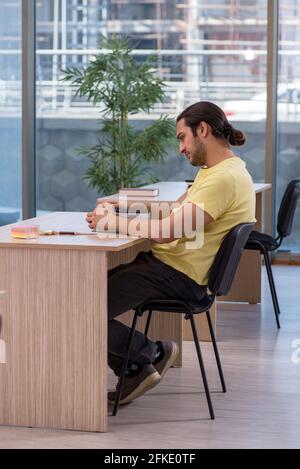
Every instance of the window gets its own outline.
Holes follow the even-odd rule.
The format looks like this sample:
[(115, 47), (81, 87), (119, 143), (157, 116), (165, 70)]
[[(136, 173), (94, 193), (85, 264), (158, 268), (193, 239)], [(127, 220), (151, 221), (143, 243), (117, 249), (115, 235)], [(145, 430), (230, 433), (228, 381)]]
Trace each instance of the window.
[[(276, 202), (276, 215), (278, 212), (283, 193), (289, 181), (293, 179), (300, 178), (300, 135), (299, 131), (300, 115), (300, 57), (299, 52), (300, 30), (300, 25), (298, 20), (300, 12), (300, 0), (282, 0), (278, 3), (280, 8), (279, 15), (279, 22), (280, 26), (279, 35), (280, 39), (279, 44), (278, 96), (278, 103), (277, 107), (278, 115), (278, 122), (277, 133), (278, 137), (277, 148), (277, 179)], [(286, 250), (300, 253), (300, 207), (297, 207), (295, 215), (293, 229), (291, 234), (283, 243), (282, 250)], [(282, 93), (282, 89), (286, 90)]]
[(21, 124), (21, 101), (22, 97), (21, 80), (21, 0), (15, 0), (13, 1), (0, 3), (0, 225), (3, 225), (14, 222), (21, 218), (21, 208), (22, 204), (21, 197), (22, 189), (21, 148), (22, 129)]
[[(61, 82), (61, 70), (69, 64), (86, 64), (98, 45), (99, 34), (124, 34), (130, 37), (140, 61), (153, 50), (160, 50), (158, 72), (168, 85), (165, 103), (154, 110), (153, 115), (137, 115), (136, 125), (141, 125), (147, 119), (156, 119), (161, 112), (176, 115), (187, 106), (198, 100), (212, 100), (225, 109), (230, 120), (249, 135), (248, 145), (236, 150), (246, 162), (255, 181), (264, 181), (264, 162), (266, 99), (266, 63), (267, 1), (256, 0), (251, 2), (215, 0), (203, 2), (196, 0), (167, 0), (153, 1), (135, 0), (128, 2), (113, 0), (74, 0), (54, 1), (38, 0), (37, 5), (37, 150), (38, 172), (37, 204), (40, 211), (55, 210), (87, 210), (93, 207), (98, 193), (89, 190), (81, 178), (89, 163), (77, 155), (76, 148), (96, 142), (98, 111), (81, 100), (75, 99), (69, 85)], [(163, 180), (180, 180), (193, 177), (196, 172), (175, 152), (171, 150), (166, 162), (155, 167), (155, 172)]]

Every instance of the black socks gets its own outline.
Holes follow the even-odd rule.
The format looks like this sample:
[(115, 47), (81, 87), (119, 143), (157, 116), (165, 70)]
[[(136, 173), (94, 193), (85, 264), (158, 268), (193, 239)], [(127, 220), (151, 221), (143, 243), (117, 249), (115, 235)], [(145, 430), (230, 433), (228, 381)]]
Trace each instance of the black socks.
[[(138, 375), (141, 372), (144, 365), (132, 362), (129, 362), (126, 370), (125, 375), (127, 377), (134, 377)], [(163, 359), (165, 354), (164, 350), (160, 341), (156, 341), (157, 348), (157, 352), (154, 359), (153, 364), (154, 365), (159, 362)]]

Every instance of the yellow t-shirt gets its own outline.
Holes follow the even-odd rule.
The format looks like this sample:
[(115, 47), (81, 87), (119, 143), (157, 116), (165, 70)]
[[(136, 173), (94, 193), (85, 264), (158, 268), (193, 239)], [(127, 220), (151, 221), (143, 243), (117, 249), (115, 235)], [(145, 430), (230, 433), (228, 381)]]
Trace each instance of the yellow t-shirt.
[(255, 221), (255, 194), (252, 179), (246, 168), (245, 164), (239, 157), (233, 157), (224, 160), (213, 167), (200, 169), (192, 185), (188, 191), (187, 197), (182, 204), (188, 201), (203, 208), (214, 220), (204, 227), (204, 240), (201, 248), (187, 249), (186, 242), (191, 240), (184, 237), (168, 243), (153, 245), (152, 252), (155, 257), (191, 278), (200, 285), (207, 285), (208, 279), (208, 273), (217, 252), (225, 235), (235, 226), (241, 223), (251, 222)]

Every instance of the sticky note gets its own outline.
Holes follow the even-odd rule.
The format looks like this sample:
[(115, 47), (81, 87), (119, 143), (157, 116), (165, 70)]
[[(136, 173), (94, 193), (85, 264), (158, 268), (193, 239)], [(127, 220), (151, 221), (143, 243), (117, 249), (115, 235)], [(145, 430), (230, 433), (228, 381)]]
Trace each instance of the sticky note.
[(13, 238), (24, 239), (35, 239), (39, 237), (39, 226), (35, 225), (20, 225), (12, 228), (11, 229), (11, 235)]

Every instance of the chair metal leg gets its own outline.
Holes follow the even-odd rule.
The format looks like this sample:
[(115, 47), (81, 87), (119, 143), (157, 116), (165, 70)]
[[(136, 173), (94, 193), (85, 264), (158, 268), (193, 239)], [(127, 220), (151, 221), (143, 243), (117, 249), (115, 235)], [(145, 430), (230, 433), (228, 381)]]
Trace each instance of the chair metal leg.
[(220, 359), (217, 345), (214, 332), (213, 329), (209, 309), (206, 313), (208, 323), (211, 337), (215, 355), (219, 373), (220, 378), (223, 392), (226, 393), (226, 386), (223, 373)]
[(267, 250), (262, 251), (264, 258), (267, 272), (270, 288), (273, 304), (275, 315), (277, 326), (279, 328), (280, 328), (280, 324), (279, 317), (280, 311), (277, 297), (275, 285), (272, 270), (269, 256)]
[(271, 264), (271, 260), (269, 255), (267, 251), (266, 254), (266, 256), (268, 260), (268, 265), (270, 266), (270, 270), (271, 274), (272, 282), (274, 293), (274, 299), (276, 303), (278, 315), (282, 314), (281, 313), (278, 300), (275, 284), (272, 268)]
[(147, 338), (149, 328), (152, 315), (152, 311), (150, 309), (148, 315), (145, 329), (144, 334)]
[(197, 333), (193, 315), (192, 313), (188, 313), (188, 316), (190, 320), (194, 339), (196, 349), (200, 368), (204, 386), (206, 396), (209, 409), (210, 416), (213, 421), (215, 418), (209, 389), (205, 370), (201, 352)]
[(122, 367), (121, 374), (118, 381), (116, 392), (116, 398), (112, 415), (115, 416), (117, 413), (118, 408), (122, 391), (125, 377), (125, 373), (128, 365), (129, 357), (132, 346), (133, 339), (136, 327), (137, 320), (138, 316), (138, 312), (136, 310), (134, 317), (128, 341), (127, 349), (126, 354), (123, 361)]

